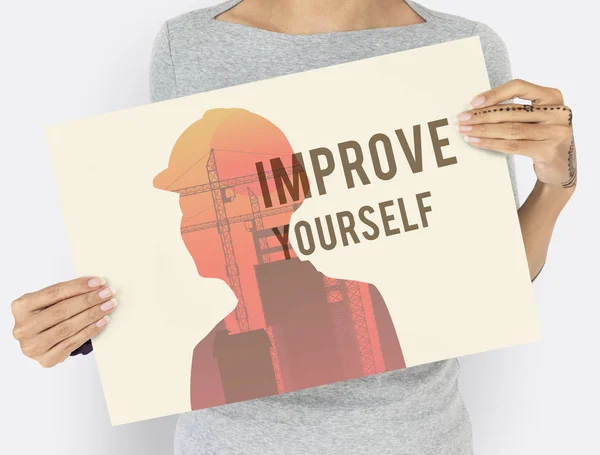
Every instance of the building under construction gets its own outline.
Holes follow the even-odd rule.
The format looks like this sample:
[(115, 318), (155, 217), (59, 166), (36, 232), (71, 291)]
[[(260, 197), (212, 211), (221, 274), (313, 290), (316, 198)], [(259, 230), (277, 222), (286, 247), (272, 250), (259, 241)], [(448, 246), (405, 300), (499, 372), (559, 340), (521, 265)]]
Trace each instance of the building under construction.
[(225, 401), (230, 403), (278, 394), (278, 390), (270, 352), (271, 344), (268, 334), (264, 329), (258, 329), (231, 335), (226, 330), (217, 332), (214, 344), (214, 356), (218, 363)]
[[(291, 258), (256, 266), (256, 274), (267, 326), (275, 327), (275, 344), (278, 351), (284, 389), (288, 391), (301, 389), (338, 381), (345, 379), (342, 356), (354, 354), (358, 361), (358, 352), (356, 348), (349, 353), (341, 352), (337, 343), (334, 311), (326, 298), (325, 288), (322, 276), (310, 263), (302, 262), (297, 258)], [(349, 318), (350, 327), (345, 327), (346, 331), (353, 329)]]

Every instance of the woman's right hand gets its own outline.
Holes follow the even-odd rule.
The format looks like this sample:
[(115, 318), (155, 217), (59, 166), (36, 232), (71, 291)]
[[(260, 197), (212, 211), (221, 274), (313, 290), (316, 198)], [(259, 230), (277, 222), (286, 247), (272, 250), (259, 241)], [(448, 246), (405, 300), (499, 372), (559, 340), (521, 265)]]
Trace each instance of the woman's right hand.
[(109, 320), (109, 315), (117, 304), (114, 298), (115, 291), (104, 283), (103, 279), (92, 277), (86, 277), (56, 284), (38, 291), (26, 294), (12, 302), (12, 311), (15, 321), (13, 336), (20, 344), (22, 352), (27, 356), (35, 360), (44, 368), (52, 367), (64, 361), (75, 350), (103, 330)]

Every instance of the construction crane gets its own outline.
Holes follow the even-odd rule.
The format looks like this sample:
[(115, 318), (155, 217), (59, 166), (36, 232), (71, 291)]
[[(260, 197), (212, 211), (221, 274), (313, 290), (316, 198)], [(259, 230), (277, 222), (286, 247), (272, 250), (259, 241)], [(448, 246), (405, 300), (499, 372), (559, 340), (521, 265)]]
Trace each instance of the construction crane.
[(219, 176), (214, 151), (211, 150), (206, 166), (209, 182), (209, 189), (212, 196), (214, 209), (216, 215), (217, 229), (220, 236), (225, 262), (226, 272), (230, 286), (239, 301), (236, 307), (236, 317), (240, 331), (245, 332), (250, 330), (247, 309), (243, 293), (238, 266), (231, 236), (231, 229), (226, 210), (225, 204), (234, 200), (226, 195), (226, 188), (220, 186)]
[[(220, 180), (214, 149), (210, 149), (206, 167), (208, 178), (208, 183), (174, 190), (182, 197), (209, 192), (211, 193), (216, 220), (180, 228), (182, 234), (186, 234), (216, 227), (220, 237), (225, 262), (226, 274), (230, 286), (239, 302), (236, 308), (236, 318), (240, 332), (250, 331), (247, 309), (231, 235), (231, 224), (248, 221), (256, 222), (256, 209), (260, 210), (257, 197), (252, 193), (254, 204), (251, 204), (252, 213), (228, 218), (226, 204), (234, 200), (236, 194), (229, 196), (226, 191), (237, 186), (252, 183), (262, 180), (274, 178), (275, 171), (267, 171), (225, 180)], [(260, 224), (263, 216), (271, 216), (296, 210), (293, 205), (287, 205), (265, 211), (260, 214)], [(276, 169), (277, 173), (286, 172), (304, 172), (300, 164), (282, 169)]]

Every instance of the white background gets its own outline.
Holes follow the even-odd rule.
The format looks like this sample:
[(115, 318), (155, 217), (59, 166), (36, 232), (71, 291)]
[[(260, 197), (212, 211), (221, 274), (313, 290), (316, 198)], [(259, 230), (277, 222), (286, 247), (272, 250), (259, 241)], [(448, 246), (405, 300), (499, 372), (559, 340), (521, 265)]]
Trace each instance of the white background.
[[(21, 294), (74, 276), (44, 138), (44, 125), (148, 103), (148, 61), (154, 35), (163, 21), (180, 13), (215, 3), (201, 0), (105, 0), (101, 2), (21, 0), (0, 0), (0, 207), (0, 277), (0, 350), (0, 454), (88, 455), (171, 455), (175, 417), (110, 428), (93, 356), (75, 358), (54, 369), (44, 370), (22, 356), (11, 335), (10, 302)], [(505, 0), (501, 2), (421, 0), (426, 6), (488, 23), (502, 36), (509, 48), (515, 76), (540, 84), (561, 88), (574, 114), (579, 159), (579, 188), (556, 226), (548, 262), (535, 287), (545, 341), (462, 359), (462, 389), (473, 422), (477, 455), (593, 453), (597, 448), (597, 410), (600, 406), (597, 354), (598, 297), (596, 286), (599, 224), (596, 215), (599, 194), (594, 171), (600, 168), (595, 122), (598, 108), (596, 58), (598, 13), (596, 3), (573, 0), (567, 3), (542, 0)], [(534, 181), (531, 166), (526, 159), (517, 160), (521, 199), (527, 195)], [(111, 217), (111, 208), (98, 201), (88, 201), (96, 206), (99, 217)]]

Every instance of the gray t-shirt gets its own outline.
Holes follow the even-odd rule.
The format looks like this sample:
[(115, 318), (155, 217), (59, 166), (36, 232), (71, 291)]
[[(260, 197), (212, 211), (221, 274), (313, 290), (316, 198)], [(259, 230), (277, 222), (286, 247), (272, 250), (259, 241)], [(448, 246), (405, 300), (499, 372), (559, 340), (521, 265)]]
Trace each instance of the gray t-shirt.
[[(183, 414), (179, 418), (175, 440), (175, 454), (180, 455), (224, 454), (265, 455), (354, 454), (463, 455), (472, 453), (471, 429), (468, 415), (458, 390), (459, 363), (453, 359), (300, 391)], [(165, 23), (156, 38), (151, 64), (151, 97), (154, 102), (250, 82), (477, 35), (481, 38), (491, 85), (497, 86), (511, 79), (510, 65), (504, 44), (494, 31), (480, 23), (433, 11), (411, 1), (406, 2), (426, 21), (421, 24), (356, 31), (306, 35), (288, 35), (215, 20), (215, 16), (236, 5), (242, 0), (229, 0), (222, 4), (184, 14)], [(512, 158), (507, 157), (509, 167), (517, 200)]]

